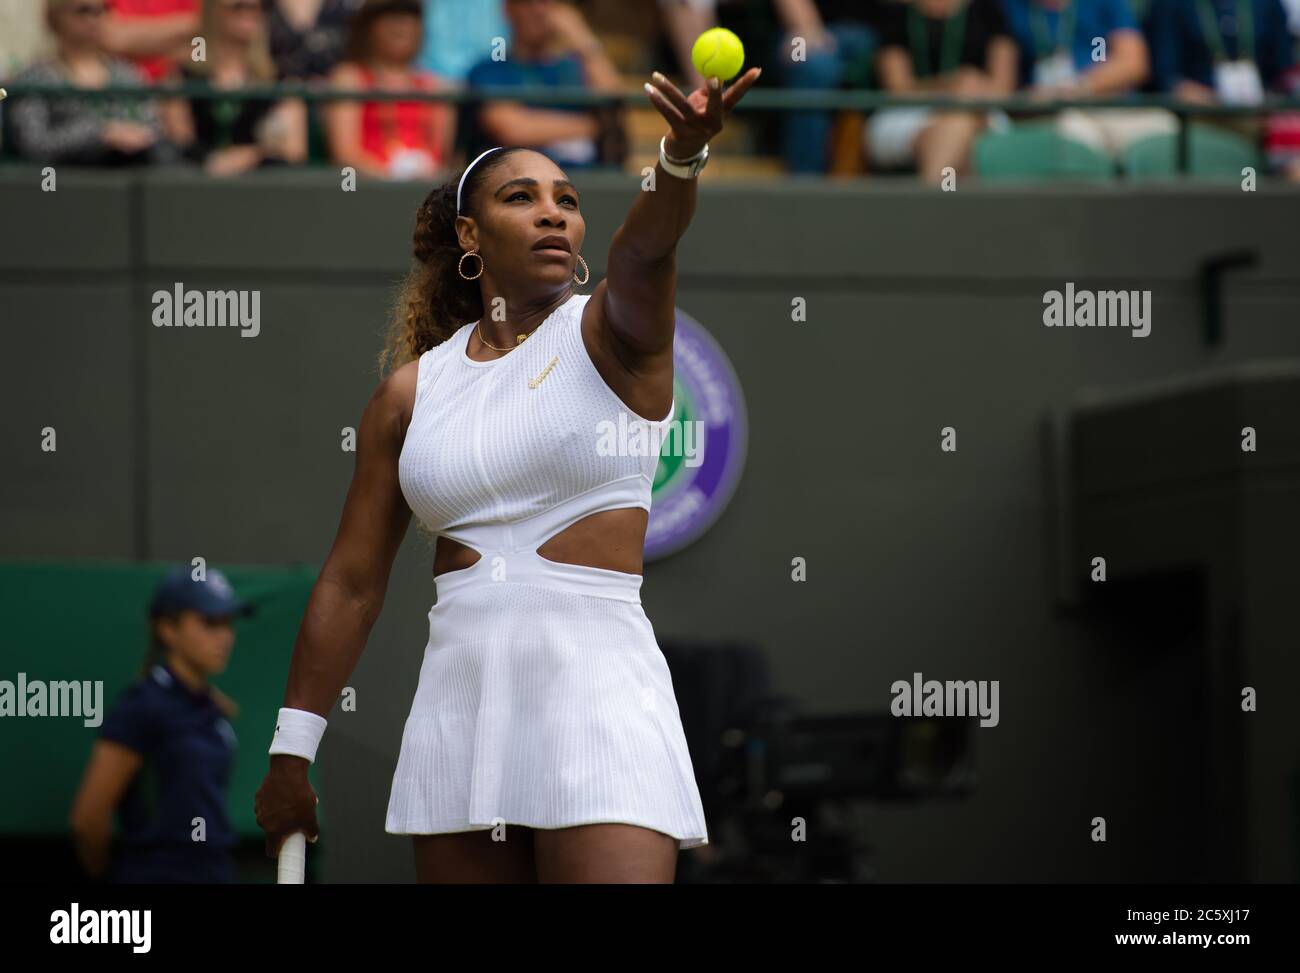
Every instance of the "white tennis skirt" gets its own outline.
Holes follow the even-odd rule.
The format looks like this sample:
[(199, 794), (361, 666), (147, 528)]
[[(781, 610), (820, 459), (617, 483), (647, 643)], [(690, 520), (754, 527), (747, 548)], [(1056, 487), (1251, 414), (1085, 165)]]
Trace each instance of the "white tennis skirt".
[(429, 613), (430, 633), (393, 780), (385, 831), (396, 834), (430, 834), (488, 829), (504, 823), (548, 830), (595, 823), (624, 823), (653, 829), (677, 839), (683, 850), (708, 843), (705, 820), (668, 667), (640, 601), (641, 575), (550, 561), (532, 551), (484, 556), (472, 566), (436, 578), (438, 600)]

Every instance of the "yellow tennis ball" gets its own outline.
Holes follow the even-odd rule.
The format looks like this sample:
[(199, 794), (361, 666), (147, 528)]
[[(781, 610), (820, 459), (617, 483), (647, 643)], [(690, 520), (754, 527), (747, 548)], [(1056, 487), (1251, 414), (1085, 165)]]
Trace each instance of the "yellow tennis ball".
[(728, 29), (715, 27), (704, 32), (697, 38), (692, 49), (692, 62), (701, 75), (707, 78), (716, 76), (723, 81), (729, 80), (737, 75), (744, 63), (744, 51), (742, 42), (736, 34)]

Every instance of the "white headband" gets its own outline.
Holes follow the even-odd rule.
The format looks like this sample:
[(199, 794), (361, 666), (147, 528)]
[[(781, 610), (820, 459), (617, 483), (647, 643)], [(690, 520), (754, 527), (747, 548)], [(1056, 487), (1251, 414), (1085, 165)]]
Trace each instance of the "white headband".
[(484, 151), (466, 167), (459, 181), (457, 193), (457, 214), (460, 215), (462, 210), (462, 192), (466, 177), (474, 166), (487, 155), (492, 152), (504, 148), (501, 146), (495, 146)]

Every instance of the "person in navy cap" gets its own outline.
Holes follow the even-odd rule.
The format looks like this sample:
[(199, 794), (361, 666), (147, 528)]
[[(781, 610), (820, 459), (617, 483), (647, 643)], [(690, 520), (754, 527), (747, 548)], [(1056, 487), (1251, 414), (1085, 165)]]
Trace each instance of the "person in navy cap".
[[(69, 817), (77, 854), (90, 877), (117, 883), (231, 882), (235, 874), (231, 852), (238, 840), (226, 813), (226, 793), (237, 740), (228, 719), (237, 712), (233, 702), (208, 682), (226, 668), (234, 642), (233, 618), (253, 614), (253, 605), (237, 597), (222, 572), (208, 569), (205, 579), (195, 580), (187, 567), (171, 569), (156, 587), (149, 608), (151, 639), (139, 678), (121, 692), (102, 724)], [(118, 842), (110, 841), (113, 812), (119, 816)]]

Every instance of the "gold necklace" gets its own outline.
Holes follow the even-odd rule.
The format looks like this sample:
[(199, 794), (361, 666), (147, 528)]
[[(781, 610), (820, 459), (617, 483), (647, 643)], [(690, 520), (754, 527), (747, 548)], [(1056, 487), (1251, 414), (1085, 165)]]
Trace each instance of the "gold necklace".
[[(500, 348), (489, 343), (484, 337), (481, 328), (481, 318), (476, 329), (482, 343), (490, 349), (505, 352), (513, 350), (512, 348)], [(526, 334), (517, 334), (516, 339), (516, 347), (534, 332), (530, 332)]]
[[(484, 337), (481, 328), (481, 318), (475, 327), (482, 343), (489, 348), (501, 352), (509, 352), (514, 348), (500, 348), (489, 343)], [(545, 318), (543, 322), (539, 323), (533, 330), (525, 334), (521, 333), (516, 335), (516, 348), (520, 344), (540, 327), (541, 323), (545, 323)], [(567, 299), (562, 303), (567, 303)]]

